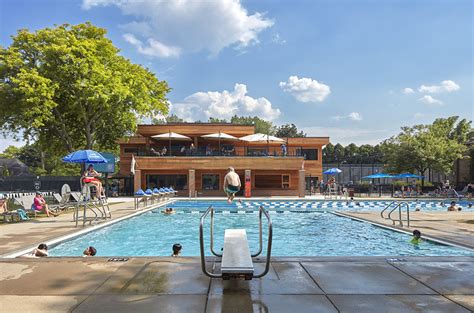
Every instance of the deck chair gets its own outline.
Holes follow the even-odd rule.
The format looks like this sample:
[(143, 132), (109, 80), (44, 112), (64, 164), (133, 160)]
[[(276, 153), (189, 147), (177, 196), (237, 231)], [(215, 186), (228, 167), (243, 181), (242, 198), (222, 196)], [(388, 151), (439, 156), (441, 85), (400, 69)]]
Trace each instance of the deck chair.
[(63, 196), (57, 193), (53, 193), (53, 197), (58, 203), (54, 205), (51, 205), (51, 208), (55, 208), (57, 210), (64, 211), (70, 208), (74, 208), (75, 206), (75, 204), (71, 202), (70, 201), (70, 193), (67, 193)]
[(23, 207), (27, 214), (33, 215), (36, 219), (37, 215), (37, 211), (33, 207), (35, 195), (22, 195), (18, 200), (18, 201), (22, 207)]
[(147, 199), (148, 199), (145, 194), (145, 192), (141, 189), (139, 189), (134, 195), (134, 205), (135, 209), (138, 209), (140, 202), (144, 204), (145, 208), (147, 204)]

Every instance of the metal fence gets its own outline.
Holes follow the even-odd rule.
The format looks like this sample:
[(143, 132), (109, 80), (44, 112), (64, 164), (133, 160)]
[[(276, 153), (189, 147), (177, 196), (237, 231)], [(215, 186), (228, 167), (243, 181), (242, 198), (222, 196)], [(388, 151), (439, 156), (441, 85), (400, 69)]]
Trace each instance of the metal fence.
[(6, 177), (0, 177), (0, 193), (23, 192), (33, 192), (38, 190), (43, 192), (46, 191), (59, 192), (64, 184), (68, 184), (71, 188), (71, 190), (80, 190), (80, 176), (26, 176), (12, 177), (8, 176)]

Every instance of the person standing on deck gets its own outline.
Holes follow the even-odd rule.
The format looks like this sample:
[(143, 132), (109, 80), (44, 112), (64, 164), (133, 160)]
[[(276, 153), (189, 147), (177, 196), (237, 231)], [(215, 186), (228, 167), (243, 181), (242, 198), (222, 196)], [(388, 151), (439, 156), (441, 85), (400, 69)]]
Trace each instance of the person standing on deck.
[(240, 190), (241, 186), (241, 183), (239, 175), (235, 172), (234, 168), (230, 167), (227, 169), (227, 173), (224, 178), (224, 190), (226, 193), (228, 197), (228, 203), (230, 204), (234, 198), (236, 193)]

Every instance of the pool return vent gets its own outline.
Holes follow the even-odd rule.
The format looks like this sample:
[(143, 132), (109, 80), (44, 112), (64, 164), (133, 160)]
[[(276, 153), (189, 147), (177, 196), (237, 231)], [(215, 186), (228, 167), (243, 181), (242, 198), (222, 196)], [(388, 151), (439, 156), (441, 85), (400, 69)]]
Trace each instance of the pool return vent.
[[(269, 271), (272, 245), (272, 224), (271, 219), (267, 211), (261, 205), (259, 211), (259, 250), (255, 253), (251, 255), (245, 229), (226, 229), (224, 236), (224, 246), (222, 254), (214, 251), (213, 235), (214, 221), (214, 210), (211, 205), (200, 218), (200, 250), (202, 270), (204, 274), (212, 278), (221, 278), (225, 280), (236, 278), (250, 280), (253, 278), (260, 278), (266, 275)], [(210, 213), (210, 251), (215, 256), (221, 258), (221, 273), (217, 274), (211, 273), (207, 271), (204, 249), (204, 242), (203, 227), (205, 219)], [(264, 271), (259, 274), (254, 274), (254, 266), (252, 258), (260, 255), (263, 249), (262, 236), (262, 218), (264, 214), (268, 221), (268, 238), (266, 264)]]

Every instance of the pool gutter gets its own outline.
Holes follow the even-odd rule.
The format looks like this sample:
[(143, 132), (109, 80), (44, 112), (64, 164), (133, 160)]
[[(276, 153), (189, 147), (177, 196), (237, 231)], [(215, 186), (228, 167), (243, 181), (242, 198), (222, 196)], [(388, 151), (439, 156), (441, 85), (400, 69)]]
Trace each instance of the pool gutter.
[[(361, 222), (369, 223), (375, 226), (394, 231), (410, 235), (413, 233), (409, 230), (399, 228), (399, 227), (387, 225), (382, 223), (377, 222), (362, 218), (357, 217), (338, 211), (333, 211), (332, 214), (342, 217), (347, 218)], [(423, 238), (440, 244), (456, 247), (469, 250), (474, 252), (474, 248), (469, 246), (448, 240), (428, 235), (423, 235)]]
[[(88, 233), (94, 231), (107, 227), (114, 224), (131, 218), (145, 213), (150, 211), (167, 205), (172, 203), (176, 201), (176, 199), (172, 199), (157, 204), (152, 205), (148, 207), (134, 213), (115, 219), (86, 228), (80, 230), (76, 232), (55, 238), (44, 242), (51, 248), (63, 242), (70, 240)], [(0, 256), (0, 258), (16, 258), (24, 255), (29, 253), (38, 246), (36, 245), (18, 251)]]

